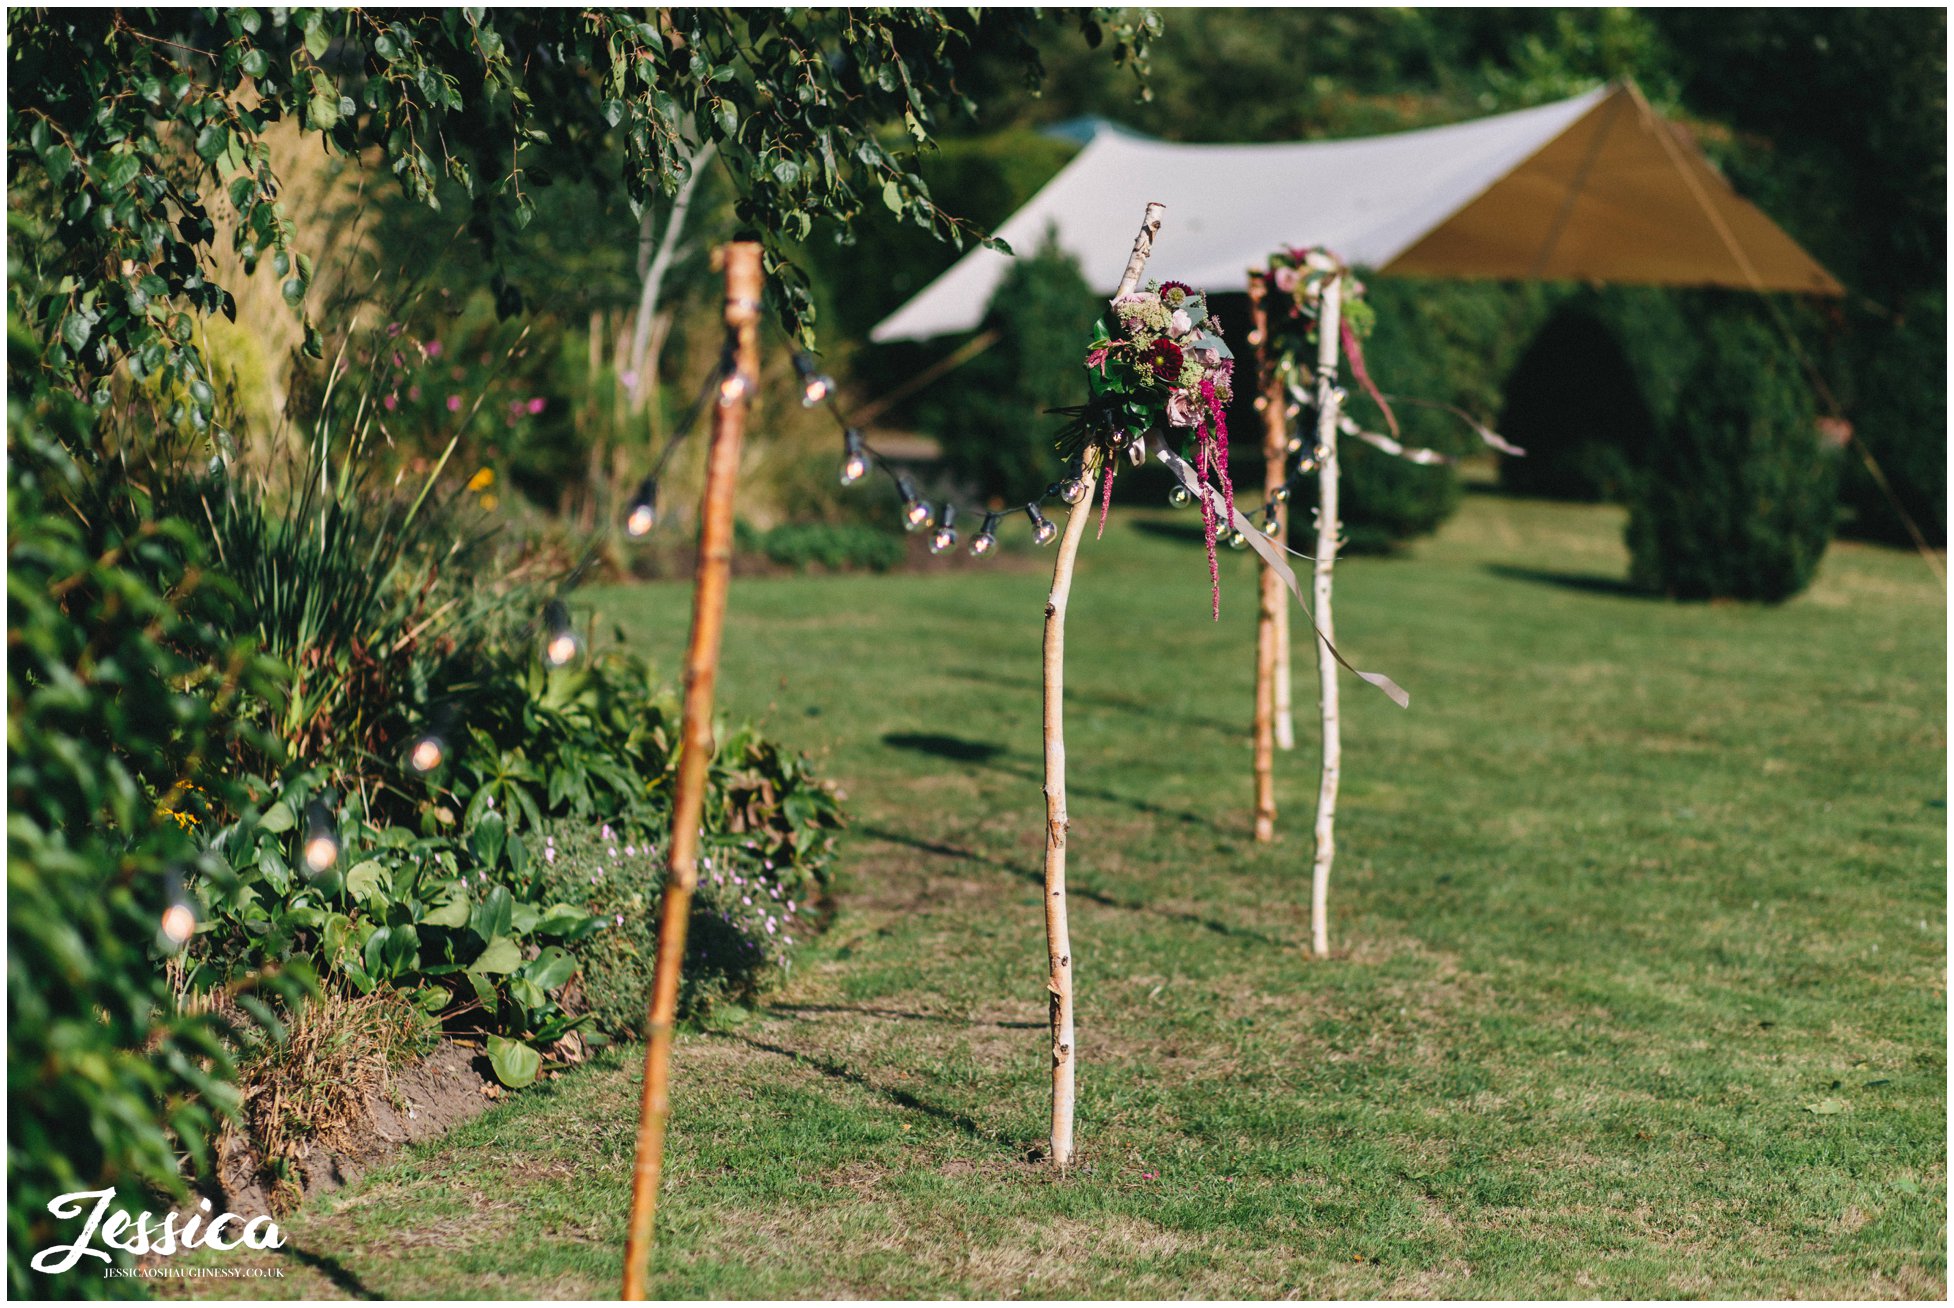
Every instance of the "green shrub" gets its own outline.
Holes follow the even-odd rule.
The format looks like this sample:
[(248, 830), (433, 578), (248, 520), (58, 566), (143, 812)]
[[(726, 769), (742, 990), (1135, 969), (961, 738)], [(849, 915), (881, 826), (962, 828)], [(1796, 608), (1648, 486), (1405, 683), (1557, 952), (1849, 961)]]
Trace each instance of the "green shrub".
[[(1947, 407), (1944, 370), (1947, 357), (1945, 296), (1934, 290), (1909, 296), (1892, 322), (1876, 322), (1860, 316), (1850, 335), (1854, 391), (1846, 406), (1857, 439), (1871, 452), (1904, 508), (1931, 545), (1946, 543)], [(1847, 452), (1840, 494), (1850, 515), (1843, 529), (1858, 537), (1900, 545), (1911, 544), (1911, 537), (1887, 495), (1855, 452)]]
[(932, 388), (918, 408), (918, 424), (940, 437), (946, 470), (984, 495), (1018, 499), (1054, 480), (1060, 465), (1052, 447), (1058, 424), (1044, 410), (1084, 402), (1087, 383), (1082, 363), (1097, 303), (1072, 257), (1061, 252), (1049, 233), (1037, 252), (1015, 261), (991, 299), (983, 329), (1000, 333), (997, 342)]
[[(544, 836), (542, 882), (554, 897), (586, 904), (599, 921), (596, 929), (573, 948), (581, 964), (582, 998), (601, 1037), (641, 1038), (650, 995), (664, 879), (663, 841), (627, 835), (608, 825), (555, 823)], [(791, 965), (794, 955), (812, 933), (820, 880), (805, 863), (777, 863), (748, 841), (710, 840), (700, 855), (699, 880), (692, 902), (680, 998), (681, 1017), (702, 1017), (719, 1003), (748, 1001)]]
[(1622, 499), (1630, 471), (1655, 440), (1655, 418), (1643, 393), (1642, 384), (1618, 338), (1598, 313), (1590, 297), (1579, 297), (1560, 305), (1535, 337), (1508, 378), (1498, 431), (1527, 452), (1524, 457), (1502, 457), (1499, 468), (1502, 487), (1519, 494), (1585, 501)]
[[(1407, 398), (1393, 405), (1406, 443), (1454, 454), (1478, 454), (1484, 448), (1456, 416), (1413, 400), (1454, 405), (1485, 420), (1500, 413), (1503, 381), (1535, 325), (1545, 316), (1548, 292), (1540, 286), (1509, 286), (1366, 278), (1366, 295), (1375, 314), (1375, 326), (1364, 346), (1368, 370), (1384, 394)], [(1456, 467), (1415, 465), (1347, 437), (1340, 441), (1341, 509), (1351, 552), (1378, 552), (1435, 531), (1457, 508), (1462, 492)], [(1385, 431), (1382, 415), (1345, 366), (1350, 415), (1371, 430)]]
[(1811, 398), (1794, 360), (1765, 324), (1746, 312), (1725, 309), (1707, 319), (1703, 356), (1688, 377), (1673, 418), (1663, 429), (1633, 490), (1627, 536), (1636, 584), (1684, 599), (1728, 598), (1781, 602), (1809, 584), (1830, 538), (1834, 516), (1835, 457), (1819, 446)]
[(864, 570), (883, 573), (902, 564), (906, 556), (905, 538), (901, 534), (858, 523), (788, 523), (760, 532), (740, 523), (741, 548), (761, 553), (774, 562), (801, 571), (814, 564), (832, 572)]
[[(140, 1283), (88, 1274), (53, 1280), (29, 1270), (31, 1254), (58, 1241), (47, 1203), (59, 1194), (108, 1186), (184, 1194), (183, 1162), (199, 1173), (209, 1166), (212, 1129), (236, 1111), (230, 1022), (206, 1008), (182, 1004), (165, 962), (174, 947), (161, 928), (196, 906), (200, 814), (213, 807), (248, 810), (250, 798), (227, 776), (226, 756), (254, 741), (236, 696), (275, 694), (277, 670), (240, 637), (237, 595), (211, 570), (188, 523), (135, 513), (117, 469), (72, 454), (90, 445), (93, 416), (58, 394), (28, 400), (30, 370), (10, 357), (8, 637), (8, 873), (9, 1287), (15, 1296), (116, 1294)], [(279, 1025), (265, 999), (296, 1004), (307, 990), (303, 968), (239, 971), (233, 1010), (277, 1036)]]
[[(205, 987), (223, 981), (230, 969), (259, 958), (303, 958), (324, 975), (362, 995), (386, 986), (407, 991), (420, 1009), (454, 1031), (489, 1033), (496, 1072), (511, 1087), (528, 1084), (541, 1066), (534, 1047), (517, 1053), (510, 1045), (546, 1047), (576, 1024), (556, 1000), (575, 968), (566, 946), (596, 928), (595, 920), (579, 906), (546, 899), (524, 841), (510, 836), (500, 814), (490, 810), (464, 839), (425, 836), (369, 820), (357, 795), (340, 804), (310, 788), (308, 776), (293, 777), (257, 819), (226, 828), (212, 844), (230, 871), (213, 877), (208, 888), (215, 928), (199, 942), (194, 980)], [(315, 800), (334, 812), (339, 854), (332, 866), (317, 871), (305, 862), (305, 846), (315, 837), (306, 815)]]

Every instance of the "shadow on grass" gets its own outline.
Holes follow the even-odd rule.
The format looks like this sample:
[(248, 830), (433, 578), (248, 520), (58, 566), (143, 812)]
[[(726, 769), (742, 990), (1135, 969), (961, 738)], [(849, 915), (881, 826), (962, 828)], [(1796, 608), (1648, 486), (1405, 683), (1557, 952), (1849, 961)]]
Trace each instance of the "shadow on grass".
[(378, 1300), (384, 1297), (367, 1285), (352, 1271), (337, 1259), (328, 1255), (311, 1252), (290, 1242), (289, 1237), (282, 1250), (283, 1254), (320, 1273), (338, 1290), (349, 1297), (361, 1300)]
[(1661, 599), (1659, 595), (1636, 586), (1624, 579), (1600, 575), (1531, 568), (1495, 563), (1484, 564), (1486, 572), (1501, 578), (1554, 586), (1594, 594), (1648, 600)]
[[(1161, 704), (1140, 696), (1129, 696), (1091, 690), (1082, 690), (1068, 684), (1065, 695), (1068, 703), (1085, 704), (1218, 732), (1229, 737), (1246, 740), (1251, 734), (1250, 718), (1246, 715), (1238, 722), (1162, 710)], [(945, 674), (996, 687), (1035, 694), (1042, 698), (1043, 682), (1033, 678), (1001, 675), (987, 669), (973, 668), (945, 669)]]
[(1004, 747), (991, 743), (938, 734), (890, 733), (882, 736), (882, 743), (891, 747), (919, 752), (958, 762), (986, 763), (1002, 752)]
[[(1214, 934), (1230, 938), (1251, 941), (1279, 949), (1289, 948), (1288, 944), (1257, 931), (1188, 912), (1161, 908), (1140, 901), (1121, 899), (1097, 890), (1073, 885), (1068, 888), (1071, 895), (1113, 909), (1152, 916), (1195, 926)], [(1002, 871), (1043, 891), (1044, 884), (1043, 869), (1031, 869), (966, 848), (923, 839), (880, 827), (863, 826), (857, 829), (862, 836), (904, 846), (942, 857), (966, 860)]]
[(967, 1027), (989, 1027), (999, 1029), (1044, 1029), (1048, 1024), (1041, 1021), (1020, 1022), (990, 1021), (862, 1005), (820, 1004), (773, 1004), (762, 1006), (762, 1011), (772, 1016), (795, 1017), (806, 1015), (854, 1015)]
[[(955, 761), (972, 763), (1009, 777), (1042, 784), (1043, 775), (1024, 766), (999, 760), (1003, 746), (944, 735), (891, 733), (882, 737), (882, 743), (893, 748), (909, 750)], [(1146, 800), (1068, 781), (1068, 793), (1127, 807), (1148, 815), (1221, 832), (1211, 819), (1192, 811), (1168, 808)]]
[(836, 1061), (736, 1032), (705, 1032), (710, 1038), (734, 1041), (754, 1049), (784, 1057), (829, 1078), (857, 1086), (902, 1107), (923, 1114), (960, 1130), (974, 1139), (993, 1146), (1010, 1148), (1009, 1143), (967, 1115), (929, 1102), (905, 1090), (878, 1085), (862, 1074)]

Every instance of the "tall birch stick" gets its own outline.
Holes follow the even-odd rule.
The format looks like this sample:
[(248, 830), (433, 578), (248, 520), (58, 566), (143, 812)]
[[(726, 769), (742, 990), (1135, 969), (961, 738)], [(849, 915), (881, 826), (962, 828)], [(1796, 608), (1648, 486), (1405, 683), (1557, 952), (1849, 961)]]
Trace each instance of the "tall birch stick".
[[(1286, 615), (1288, 599), (1283, 583), (1266, 561), (1259, 569), (1260, 583), (1254, 716), (1253, 761), (1255, 802), (1253, 828), (1256, 842), (1273, 842), (1277, 809), (1273, 773), (1276, 734), (1278, 657), (1280, 650), (1278, 623)], [(1265, 461), (1265, 502), (1273, 504), (1278, 524), (1277, 540), (1286, 536), (1286, 505), (1274, 501), (1285, 479), (1286, 445), (1285, 396), (1270, 350), (1265, 277), (1252, 273), (1248, 285), (1259, 388), (1258, 405), (1263, 417), (1263, 450)]]
[[(1073, 1161), (1077, 1055), (1074, 1012), (1073, 963), (1066, 895), (1066, 858), (1069, 821), (1066, 796), (1063, 697), (1065, 620), (1077, 553), (1089, 520), (1101, 461), (1097, 447), (1087, 447), (1080, 472), (1089, 492), (1070, 511), (1058, 547), (1051, 589), (1045, 610), (1043, 661), (1046, 828), (1045, 903), (1048, 948), (1053, 1092), (1048, 1157), (1060, 1170), (1068, 1169)], [(1164, 214), (1164, 205), (1150, 202), (1115, 298), (1136, 290)]]
[(761, 247), (753, 241), (725, 246), (725, 323), (732, 337), (736, 372), (748, 385), (723, 394), (715, 409), (702, 507), (692, 622), (686, 656), (678, 768), (647, 1035), (646, 1055), (622, 1295), (627, 1300), (644, 1300), (668, 1118), (670, 1056), (691, 897), (698, 880), (697, 858), (708, 761), (713, 748), (711, 721), (732, 554), (735, 487), (752, 380), (759, 375), (757, 327), (762, 286)]
[[(1278, 608), (1276, 627), (1276, 653), (1274, 690), (1275, 710), (1275, 744), (1277, 749), (1284, 751), (1294, 750), (1295, 742), (1292, 690), (1292, 665), (1289, 606), (1285, 603)], [(1277, 543), (1287, 549), (1289, 529), (1288, 512), (1285, 504)]]
[(1333, 571), (1339, 545), (1339, 467), (1337, 429), (1342, 394), (1338, 386), (1342, 272), (1327, 279), (1321, 293), (1318, 316), (1317, 403), (1317, 442), (1324, 454), (1319, 471), (1313, 598), (1315, 623), (1325, 639), (1317, 641), (1322, 762), (1315, 828), (1311, 921), (1313, 953), (1320, 958), (1328, 955), (1328, 890), (1335, 850), (1334, 823), (1340, 780), (1341, 754), (1338, 667), (1328, 645), (1335, 640), (1332, 600)]

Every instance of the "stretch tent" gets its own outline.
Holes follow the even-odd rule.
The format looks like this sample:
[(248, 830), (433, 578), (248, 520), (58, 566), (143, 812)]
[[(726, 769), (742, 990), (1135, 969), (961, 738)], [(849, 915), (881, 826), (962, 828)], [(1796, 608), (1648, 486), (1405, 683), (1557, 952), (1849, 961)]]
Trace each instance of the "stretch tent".
[[(1110, 294), (1124, 269), (1134, 214), (1152, 199), (1166, 203), (1172, 232), (1150, 272), (1208, 289), (1233, 288), (1280, 243), (1323, 246), (1382, 274), (1457, 278), (1562, 279), (1840, 295), (1841, 285), (1759, 209), (1739, 196), (1681, 132), (1660, 118), (1631, 84), (1616, 84), (1558, 103), (1448, 126), (1353, 140), (1254, 145), (1178, 144), (1104, 130), (998, 231), (1014, 249), (1031, 250), (1050, 227), (1096, 289)], [(924, 338), (976, 328), (1011, 256), (974, 249), (872, 331), (874, 341)]]

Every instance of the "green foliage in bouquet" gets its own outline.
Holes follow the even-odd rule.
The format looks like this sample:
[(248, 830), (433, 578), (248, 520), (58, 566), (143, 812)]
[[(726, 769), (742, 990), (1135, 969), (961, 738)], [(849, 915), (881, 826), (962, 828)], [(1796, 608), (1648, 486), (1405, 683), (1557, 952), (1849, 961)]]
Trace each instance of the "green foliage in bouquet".
[(1627, 533), (1633, 582), (1676, 598), (1783, 601), (1808, 586), (1830, 540), (1835, 517), (1836, 455), (1820, 446), (1809, 391), (1791, 355), (1766, 326), (1749, 313), (1728, 308), (1708, 319), (1705, 349), (1632, 492)]

